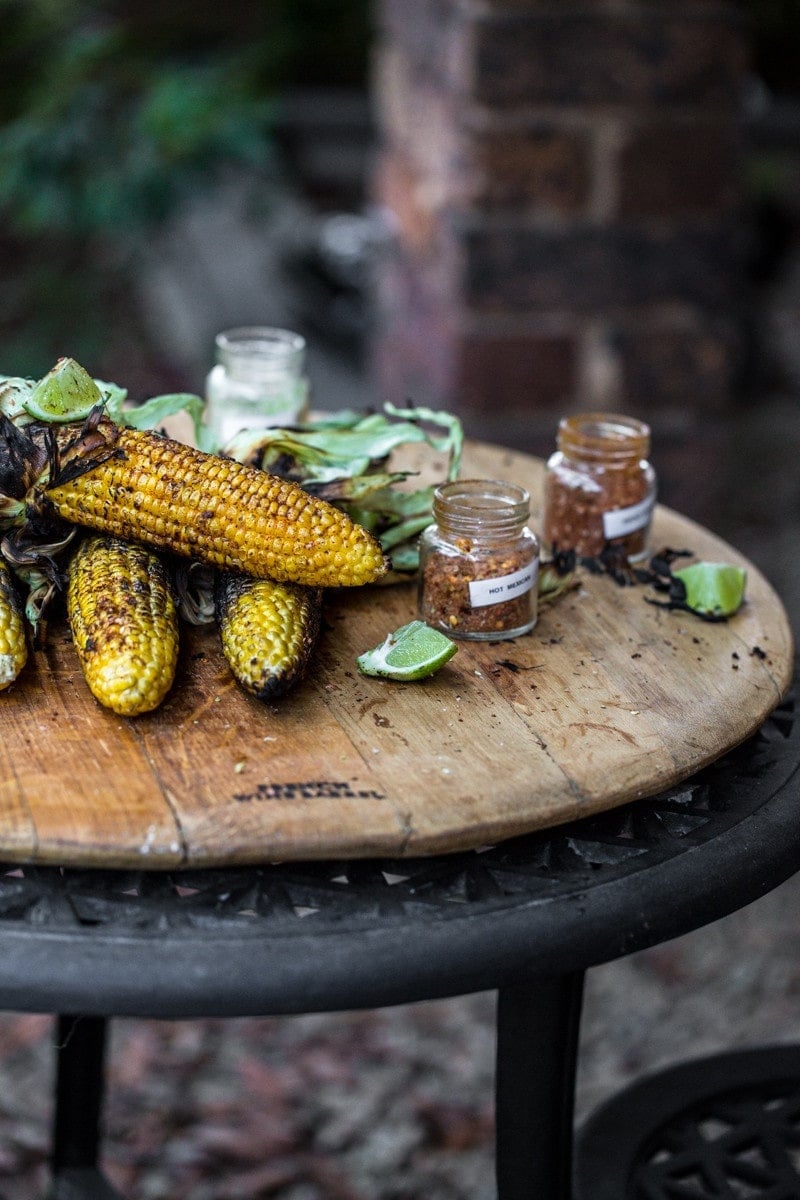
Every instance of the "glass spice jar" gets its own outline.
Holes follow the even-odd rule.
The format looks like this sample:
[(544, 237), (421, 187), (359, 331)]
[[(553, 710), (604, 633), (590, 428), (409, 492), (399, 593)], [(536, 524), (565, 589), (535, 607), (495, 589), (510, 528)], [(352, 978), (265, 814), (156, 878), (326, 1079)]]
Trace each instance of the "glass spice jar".
[(223, 447), (242, 429), (285, 426), (297, 423), (306, 411), (309, 387), (304, 374), (306, 343), (302, 336), (288, 330), (269, 327), (245, 327), (221, 332), (215, 338), (216, 363), (207, 377), (205, 420), (214, 432), (218, 446)]
[(582, 557), (599, 557), (607, 546), (619, 547), (633, 563), (646, 558), (651, 520), (656, 498), (656, 475), (647, 458), (650, 447), (650, 429), (645, 423), (634, 418), (601, 412), (566, 416), (559, 423), (556, 452), (548, 459), (544, 493), (543, 539), (552, 552), (573, 550)]
[(537, 618), (539, 547), (537, 538), (527, 525), (530, 512), (530, 495), (525, 488), (506, 482), (491, 480), (458, 480), (437, 487), (433, 502), (434, 522), (420, 536), (419, 615), (426, 623), (458, 639), (495, 640), (522, 635), (533, 628)]

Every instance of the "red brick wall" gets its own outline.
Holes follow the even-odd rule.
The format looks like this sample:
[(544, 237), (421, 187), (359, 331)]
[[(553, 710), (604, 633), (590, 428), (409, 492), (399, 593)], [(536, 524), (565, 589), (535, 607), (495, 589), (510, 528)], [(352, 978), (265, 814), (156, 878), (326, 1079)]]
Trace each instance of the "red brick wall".
[(470, 432), (537, 450), (562, 411), (600, 407), (636, 412), (669, 429), (683, 428), (698, 413), (721, 413), (730, 400), (736, 364), (740, 239), (737, 229), (737, 104), (746, 61), (746, 32), (735, 4), (701, 0), (377, 0), (379, 38), (373, 75), (381, 142), (373, 180), (374, 197), (389, 215), (394, 236), (378, 270), (377, 327), (372, 349), (377, 381), (387, 398), (445, 405), (461, 413)]

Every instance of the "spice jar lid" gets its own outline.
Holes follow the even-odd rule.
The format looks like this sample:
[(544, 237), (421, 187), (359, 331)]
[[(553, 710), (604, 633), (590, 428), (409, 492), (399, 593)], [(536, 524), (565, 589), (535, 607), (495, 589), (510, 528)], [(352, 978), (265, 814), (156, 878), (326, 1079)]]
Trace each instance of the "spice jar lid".
[(650, 427), (639, 419), (615, 413), (601, 412), (591, 412), (563, 417), (559, 423), (557, 439), (559, 448), (565, 453), (576, 455), (581, 458), (622, 464), (647, 457), (650, 449), (651, 434)]
[(467, 533), (483, 530), (497, 533), (510, 532), (522, 526), (530, 515), (530, 493), (523, 486), (500, 480), (465, 479), (448, 482), (436, 488), (433, 500), (433, 514), (435, 520)]

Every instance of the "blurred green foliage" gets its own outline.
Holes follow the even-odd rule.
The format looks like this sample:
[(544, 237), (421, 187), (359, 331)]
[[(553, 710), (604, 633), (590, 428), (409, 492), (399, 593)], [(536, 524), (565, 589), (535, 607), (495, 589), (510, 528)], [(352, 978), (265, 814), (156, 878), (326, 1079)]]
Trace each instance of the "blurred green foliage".
[(123, 0), (101, 5), (83, 0), (0, 0), (0, 268), (0, 369), (12, 373), (41, 374), (61, 352), (99, 364), (112, 322), (128, 322), (131, 337), (136, 316), (129, 301), (131, 275), (141, 243), (174, 212), (184, 198), (212, 186), (225, 166), (243, 165), (268, 189), (279, 173), (273, 139), (275, 102), (282, 89), (297, 82), (354, 83), (366, 72), (368, 0), (330, 5), (319, 0), (229, 1)]

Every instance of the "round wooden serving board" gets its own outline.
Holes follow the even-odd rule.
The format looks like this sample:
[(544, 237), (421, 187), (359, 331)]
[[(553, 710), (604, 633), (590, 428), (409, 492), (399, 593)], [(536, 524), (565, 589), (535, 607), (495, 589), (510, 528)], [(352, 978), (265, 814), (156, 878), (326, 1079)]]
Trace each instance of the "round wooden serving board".
[[(582, 585), (542, 611), (535, 631), (514, 641), (460, 644), (457, 655), (433, 677), (412, 684), (361, 677), (354, 659), (415, 615), (415, 590), (410, 584), (329, 594), (322, 637), (308, 679), (274, 706), (253, 701), (232, 682), (214, 630), (184, 630), (181, 663), (171, 695), (156, 713), (122, 720), (96, 704), (86, 688), (65, 625), (55, 622), (19, 680), (0, 697), (0, 857), (3, 861), (161, 869), (335, 857), (432, 854), (478, 846), (592, 813), (662, 790), (695, 772), (754, 732), (789, 687), (794, 650), (783, 606), (765, 579), (732, 548), (673, 512), (658, 509), (651, 548), (687, 548), (698, 558), (739, 562), (748, 567), (747, 601), (732, 621), (717, 624), (649, 605), (650, 586), (620, 587), (606, 576), (582, 575)], [(533, 527), (538, 528), (543, 465), (536, 460), (494, 447), (470, 445), (462, 474), (513, 480), (529, 486), (534, 500)]]

